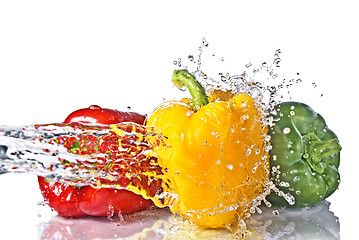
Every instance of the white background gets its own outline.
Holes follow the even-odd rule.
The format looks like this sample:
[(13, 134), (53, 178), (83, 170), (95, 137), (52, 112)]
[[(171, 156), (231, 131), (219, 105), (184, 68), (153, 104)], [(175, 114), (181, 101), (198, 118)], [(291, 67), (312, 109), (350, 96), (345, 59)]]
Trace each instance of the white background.
[[(293, 99), (309, 104), (325, 117), (330, 128), (337, 133), (343, 148), (340, 169), (342, 180), (339, 190), (330, 198), (331, 210), (339, 218), (341, 230), (340, 235), (342, 239), (350, 239), (356, 231), (352, 217), (358, 214), (357, 206), (358, 136), (358, 74), (359, 38), (357, 32), (359, 19), (354, 1), (251, 1), (247, 4), (240, 4), (233, 1), (129, 1), (125, 4), (120, 1), (6, 1), (0, 0), (0, 104), (0, 125), (22, 125), (26, 124), (60, 122), (72, 111), (95, 104), (105, 107), (126, 110), (128, 106), (134, 111), (147, 113), (164, 99), (171, 99), (182, 95), (171, 85), (170, 77), (176, 66), (172, 63), (179, 58), (188, 62), (187, 55), (196, 55), (204, 37), (209, 44), (208, 53), (216, 55), (207, 66), (204, 58), (202, 66), (215, 73), (230, 71), (231, 75), (241, 73), (247, 63), (259, 64), (264, 61), (272, 61), (275, 50), (282, 49), (280, 73), (282, 78), (296, 78), (296, 72), (306, 84), (305, 88), (292, 88)], [(13, 234), (14, 239), (26, 236), (36, 239), (39, 230), (36, 223), (40, 209), (36, 204), (41, 199), (36, 183), (36, 176), (23, 175), (0, 175), (0, 234)], [(318, 86), (314, 90), (313, 81)]]

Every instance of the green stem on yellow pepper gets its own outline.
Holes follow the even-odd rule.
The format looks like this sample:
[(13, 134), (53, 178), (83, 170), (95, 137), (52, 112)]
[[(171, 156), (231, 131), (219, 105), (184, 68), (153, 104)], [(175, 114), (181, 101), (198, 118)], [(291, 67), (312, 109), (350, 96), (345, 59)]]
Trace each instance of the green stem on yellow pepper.
[(188, 88), (188, 89), (191, 94), (192, 98), (193, 110), (198, 111), (200, 107), (207, 105), (209, 103), (205, 90), (202, 85), (198, 82), (194, 76), (185, 69), (181, 69), (179, 70), (175, 70), (172, 77), (172, 81), (176, 87), (181, 88), (185, 87)]

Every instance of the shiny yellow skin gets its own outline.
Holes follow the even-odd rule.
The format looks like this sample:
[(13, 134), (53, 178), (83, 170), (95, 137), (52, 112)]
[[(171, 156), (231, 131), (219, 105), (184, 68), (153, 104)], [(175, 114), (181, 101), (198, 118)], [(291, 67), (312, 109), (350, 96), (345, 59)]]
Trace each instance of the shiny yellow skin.
[(158, 157), (159, 164), (163, 169), (167, 169), (166, 175), (171, 185), (171, 189), (165, 189), (178, 195), (179, 200), (170, 208), (173, 213), (178, 213), (200, 227), (211, 228), (225, 228), (237, 223), (249, 211), (254, 199), (262, 193), (269, 176), (268, 154), (264, 150), (266, 144), (262, 133), (266, 133), (266, 128), (260, 124), (260, 114), (254, 103), (253, 98), (245, 94), (227, 96), (225, 101), (214, 101), (214, 96), (208, 98), (212, 101), (195, 112), (190, 109), (186, 101), (175, 101), (164, 104), (151, 113), (147, 120), (147, 126), (157, 126), (168, 141), (171, 148), (158, 147), (155, 151)]

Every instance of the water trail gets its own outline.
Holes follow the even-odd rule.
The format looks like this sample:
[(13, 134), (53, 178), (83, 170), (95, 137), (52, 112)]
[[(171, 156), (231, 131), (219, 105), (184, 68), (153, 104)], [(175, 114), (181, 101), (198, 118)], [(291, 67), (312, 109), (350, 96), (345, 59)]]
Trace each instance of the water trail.
[(105, 187), (126, 188), (150, 198), (156, 198), (163, 203), (163, 194), (162, 184), (163, 178), (162, 169), (158, 166), (157, 159), (152, 150), (158, 146), (165, 147), (164, 137), (154, 128), (131, 123), (123, 123), (112, 125), (99, 125), (79, 123), (72, 123), (68, 124), (54, 124), (32, 125), (18, 127), (0, 126), (0, 174), (12, 172), (17, 173), (30, 173), (78, 186), (87, 185), (98, 187)]

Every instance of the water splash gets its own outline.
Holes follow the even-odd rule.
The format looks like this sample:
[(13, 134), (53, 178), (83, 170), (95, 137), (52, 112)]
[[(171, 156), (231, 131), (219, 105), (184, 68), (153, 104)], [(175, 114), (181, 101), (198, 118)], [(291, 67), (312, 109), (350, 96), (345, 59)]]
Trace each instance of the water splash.
[(167, 147), (163, 136), (154, 128), (131, 123), (123, 123), (111, 125), (99, 125), (79, 123), (71, 123), (69, 124), (53, 124), (33, 125), (18, 127), (12, 127), (4, 126), (0, 127), (0, 141), (1, 149), (0, 173), (7, 173), (11, 172), (20, 173), (31, 173), (61, 182), (77, 186), (90, 185), (97, 187), (111, 187), (121, 189), (128, 189), (154, 200), (159, 206), (169, 204), (175, 196), (167, 194), (162, 187), (165, 183), (162, 170), (158, 165), (157, 158), (151, 150), (157, 146)]
[[(29, 172), (74, 185), (92, 185), (96, 187), (112, 187), (129, 189), (155, 201), (157, 206), (168, 206), (175, 203), (177, 195), (170, 189), (171, 184), (165, 176), (165, 169), (160, 168), (156, 157), (151, 150), (155, 147), (161, 145), (166, 146), (164, 137), (155, 129), (127, 123), (108, 126), (100, 125), (72, 124), (54, 124), (26, 126), (17, 128), (5, 127), (0, 127), (0, 145), (4, 146), (0, 152), (0, 173), (13, 172)], [(255, 99), (255, 103), (260, 112), (260, 121), (263, 129), (274, 124), (276, 120), (269, 116), (275, 111), (274, 106), (290, 95), (290, 91), (295, 85), (303, 82), (301, 78), (281, 79), (276, 70), (280, 67), (282, 50), (276, 50), (271, 61), (262, 63), (257, 66), (252, 63), (247, 63), (239, 74), (233, 74), (221, 72), (215, 77), (211, 76), (202, 69), (202, 55), (209, 45), (206, 39), (202, 39), (202, 44), (198, 49), (198, 54), (187, 55), (188, 66), (195, 64), (195, 68), (192, 72), (205, 88), (208, 94), (218, 91), (227, 92), (234, 94), (246, 93)], [(294, 201), (293, 196), (284, 194), (277, 189), (273, 183), (269, 181), (262, 193), (252, 201), (247, 217), (256, 212), (260, 211), (258, 207), (263, 201), (267, 206), (271, 204), (265, 198), (273, 190), (290, 202)], [(184, 59), (179, 58), (172, 62), (177, 68), (188, 68)], [(270, 136), (263, 134), (264, 141), (267, 145), (264, 152), (268, 153), (271, 147), (269, 143)], [(249, 148), (248, 155), (258, 153), (255, 149)], [(234, 205), (227, 208), (223, 211), (229, 211), (239, 206)], [(268, 158), (261, 159), (263, 165), (268, 165)], [(257, 172), (257, 165), (248, 171)], [(229, 171), (233, 171), (233, 165), (226, 166)], [(222, 101), (221, 96), (213, 101)], [(203, 146), (207, 146), (207, 141), (203, 140)], [(221, 62), (225, 61), (224, 57), (219, 57)], [(212, 57), (218, 56), (212, 52)]]
[[(202, 63), (203, 53), (209, 50), (207, 40), (203, 39), (202, 44), (198, 49), (198, 55), (195, 59), (196, 54), (191, 54), (190, 62), (182, 61), (182, 66), (194, 75), (205, 88), (208, 95), (218, 92), (228, 92), (234, 95), (237, 94), (246, 93), (255, 99), (256, 106), (262, 114), (259, 119), (264, 129), (273, 126), (278, 119), (274, 119), (271, 115), (276, 111), (274, 107), (283, 101), (292, 100), (292, 89), (299, 87), (305, 83), (300, 77), (298, 72), (293, 78), (281, 78), (278, 70), (281, 66), (282, 61), (281, 57), (282, 49), (275, 50), (272, 61), (264, 61), (258, 65), (251, 63), (245, 63), (244, 70), (237, 74), (233, 74), (226, 72), (220, 72), (214, 76), (203, 70)], [(282, 197), (291, 205), (295, 203), (295, 199), (291, 194), (286, 194), (279, 190), (273, 182), (269, 181), (266, 185), (267, 190), (259, 197), (257, 201), (254, 201), (250, 211), (248, 217), (252, 214), (257, 211), (259, 205), (263, 202), (267, 205), (272, 205), (266, 200), (266, 196), (273, 192)], [(269, 135), (263, 133), (263, 138), (268, 144), (264, 151), (269, 152), (271, 148)], [(220, 66), (225, 59), (221, 56), (217, 66)], [(223, 101), (223, 96), (217, 94), (218, 98), (217, 101)], [(317, 84), (310, 84), (313, 89), (317, 89)], [(269, 159), (263, 159), (264, 164), (268, 164)], [(250, 154), (253, 149), (249, 149), (246, 153)], [(218, 55), (212, 53), (213, 58)], [(254, 167), (251, 171), (257, 171)]]

